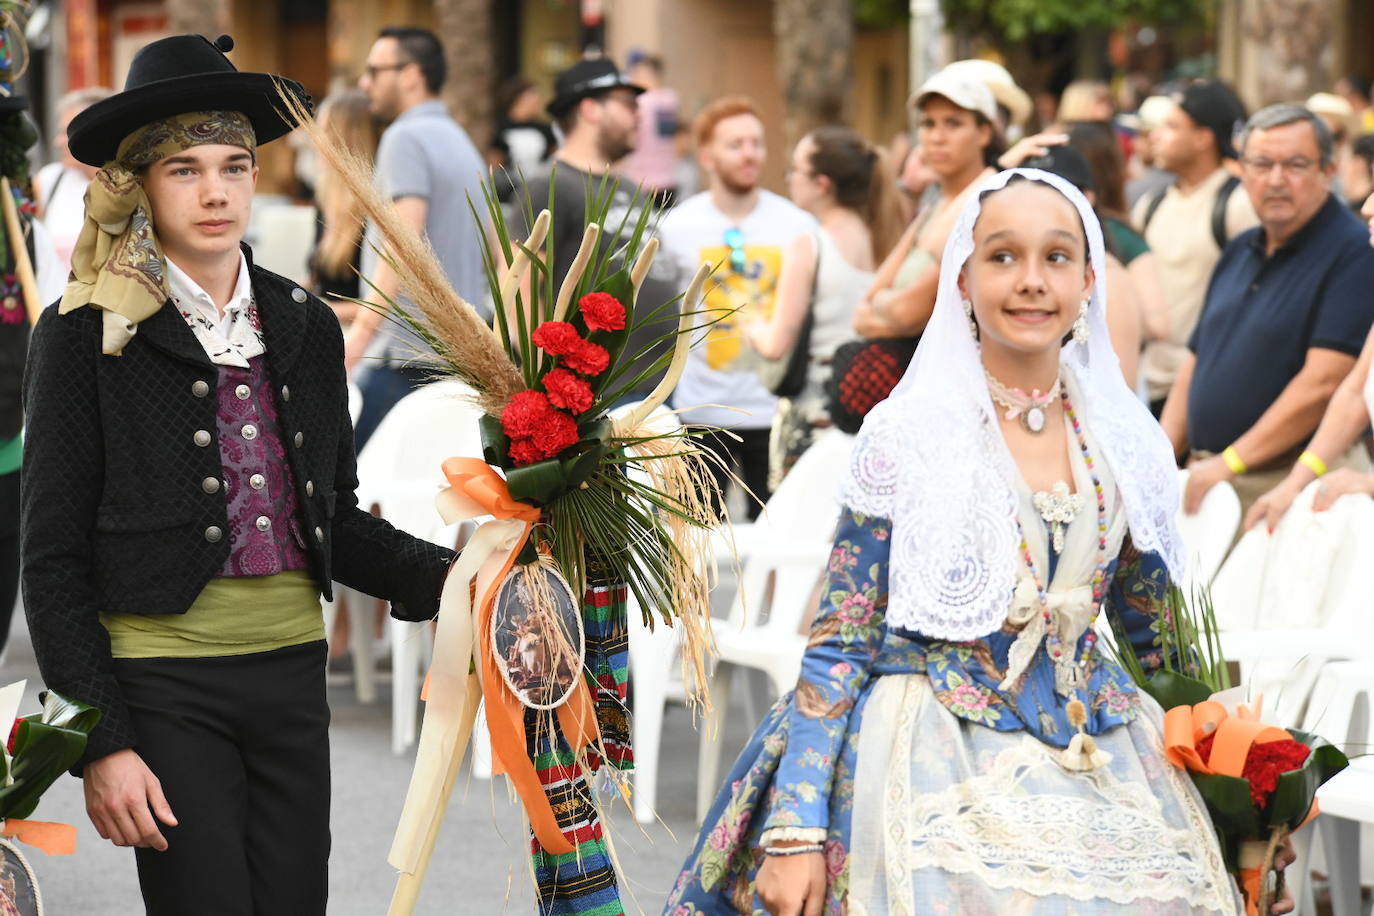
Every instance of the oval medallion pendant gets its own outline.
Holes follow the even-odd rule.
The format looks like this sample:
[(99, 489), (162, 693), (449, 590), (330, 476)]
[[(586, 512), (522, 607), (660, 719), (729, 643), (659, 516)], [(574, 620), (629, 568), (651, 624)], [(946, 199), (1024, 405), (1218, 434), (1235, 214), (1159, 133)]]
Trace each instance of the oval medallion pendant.
[(1043, 432), (1046, 426), (1046, 414), (1044, 409), (1040, 407), (1029, 407), (1022, 413), (1021, 418), (1023, 427), (1029, 432), (1036, 434)]
[(525, 707), (550, 711), (566, 702), (580, 680), (585, 654), (585, 638), (580, 605), (570, 586), (554, 567), (544, 562), (512, 567), (501, 584), (494, 599), (491, 626), (492, 646), (497, 667), (507, 685)]

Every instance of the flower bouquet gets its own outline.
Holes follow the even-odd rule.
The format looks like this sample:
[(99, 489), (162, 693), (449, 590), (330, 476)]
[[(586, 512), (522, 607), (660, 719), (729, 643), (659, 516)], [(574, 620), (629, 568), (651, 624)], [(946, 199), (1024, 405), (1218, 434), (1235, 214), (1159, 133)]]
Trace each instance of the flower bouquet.
[(1282, 876), (1273, 870), (1275, 854), (1289, 834), (1316, 816), (1316, 790), (1349, 763), (1340, 750), (1315, 734), (1270, 725), (1261, 720), (1262, 696), (1249, 705), (1238, 702), (1243, 688), (1232, 688), (1221, 650), (1210, 596), (1204, 590), (1195, 595), (1191, 608), (1179, 589), (1171, 586), (1156, 628), (1160, 667), (1148, 674), (1123, 632), (1116, 632), (1117, 658), (1142, 690), (1154, 697), (1165, 710), (1164, 731), (1165, 754), (1170, 763), (1188, 772), (1208, 808), (1228, 867), (1240, 885), (1248, 916), (1268, 913), (1281, 887)]
[(27, 860), (7, 838), (18, 839), (50, 855), (71, 854), (75, 847), (75, 828), (69, 825), (26, 820), (36, 808), (42, 795), (61, 774), (77, 762), (85, 748), (87, 736), (100, 720), (99, 710), (48, 690), (42, 697), (42, 712), (15, 719), (27, 683), (21, 680), (0, 690), (0, 721), (13, 723), (0, 755), (0, 913), (38, 914), (43, 910), (36, 880)]
[[(625, 789), (619, 772), (634, 765), (625, 705), (628, 667), (627, 600), (633, 594), (646, 623), (679, 626), (688, 689), (705, 684), (703, 655), (709, 643), (710, 531), (718, 522), (713, 480), (702, 451), (662, 405), (680, 376), (698, 319), (697, 303), (709, 269), (701, 267), (684, 295), (656, 309), (637, 308), (638, 293), (657, 253), (647, 198), (636, 194), (619, 225), (610, 224), (616, 186), (608, 179), (587, 188), (585, 234), (567, 275), (556, 285), (550, 211), (527, 206), (528, 238), (513, 239), (493, 190), (484, 186), (485, 213), (472, 212), (493, 240), (484, 257), (495, 320), (493, 329), (453, 290), (429, 247), (400, 221), (392, 205), (374, 190), (368, 169), (324, 136), (298, 105), (293, 113), (375, 222), (412, 304), (388, 301), (387, 314), (429, 344), (434, 375), (463, 381), (480, 412), (482, 456), (453, 456), (442, 467), (449, 486), (439, 494), (438, 509), (447, 522), (485, 518), (454, 565), (442, 595), (415, 771), (389, 859), (401, 873), (391, 913), (411, 913), (480, 699), (484, 700), (496, 772), (504, 773), (520, 796), (531, 827), (534, 870), (541, 911), (620, 913), (614, 870), (589, 778), (598, 769)], [(638, 403), (622, 403), (652, 385), (652, 392)]]

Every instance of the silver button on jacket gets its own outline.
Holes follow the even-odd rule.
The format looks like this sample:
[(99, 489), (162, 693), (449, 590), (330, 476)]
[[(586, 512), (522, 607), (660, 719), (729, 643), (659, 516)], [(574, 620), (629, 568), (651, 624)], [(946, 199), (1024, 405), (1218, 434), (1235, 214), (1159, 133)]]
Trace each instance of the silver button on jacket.
[(207, 396), (210, 390), (209, 384), (203, 380), (196, 380), (192, 386), (192, 393), (195, 398), (203, 398)]
[(267, 516), (259, 516), (254, 523), (259, 531), (266, 532), (270, 530), (272, 526), (272, 520)]
[(220, 481), (214, 477), (207, 477), (202, 482), (202, 489), (207, 494), (213, 494), (219, 491), (220, 487)]
[(252, 489), (257, 490), (261, 490), (265, 485), (265, 477), (261, 474), (253, 474), (249, 479), (249, 484)]
[(281, 394), (283, 401), (290, 401), (290, 391), (289, 386), (282, 385)]
[(314, 535), (317, 542), (322, 544), (324, 541), (324, 533), (321, 527), (317, 526), (314, 530)]
[(307, 294), (304, 289), (297, 287), (292, 290), (291, 295), (292, 299), (297, 303), (304, 303), (307, 299)]
[(299, 448), (303, 446), (304, 438), (303, 432), (297, 432), (294, 437), (293, 441), (295, 446)]
[(248, 385), (240, 384), (235, 389), (235, 395), (240, 400), (247, 400), (251, 394), (251, 390)]
[(211, 434), (205, 430), (197, 430), (193, 436), (193, 440), (196, 445), (200, 447), (208, 447), (212, 440)]
[(241, 432), (243, 437), (247, 440), (255, 440), (258, 434), (258, 428), (253, 424), (245, 424), (242, 428)]
[(217, 526), (211, 526), (205, 529), (204, 536), (206, 541), (212, 543), (217, 543), (223, 538), (223, 532), (221, 528)]
[(313, 481), (307, 481), (305, 487), (306, 492), (307, 496), (313, 496), (315, 491)]

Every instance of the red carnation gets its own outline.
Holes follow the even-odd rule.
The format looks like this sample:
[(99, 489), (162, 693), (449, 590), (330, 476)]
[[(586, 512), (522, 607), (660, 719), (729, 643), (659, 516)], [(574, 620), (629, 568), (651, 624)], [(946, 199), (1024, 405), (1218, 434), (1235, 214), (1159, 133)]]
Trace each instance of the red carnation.
[[(1276, 788), (1279, 777), (1284, 773), (1301, 768), (1312, 751), (1309, 747), (1293, 739), (1282, 739), (1277, 741), (1257, 743), (1250, 747), (1240, 776), (1249, 782), (1252, 803), (1262, 812)], [(1209, 762), (1214, 741), (1214, 732), (1201, 740), (1195, 745), (1199, 755), (1204, 762)]]
[(533, 435), (554, 411), (547, 396), (542, 392), (528, 390), (516, 393), (501, 413), (502, 429), (513, 439), (528, 438)]
[(553, 457), (577, 442), (579, 438), (576, 422), (570, 415), (560, 411), (552, 411), (548, 419), (530, 439), (546, 459)]
[(609, 352), (600, 345), (585, 342), (576, 349), (563, 355), (562, 364), (574, 371), (586, 376), (597, 376), (606, 370), (609, 364)]
[(537, 327), (532, 336), (533, 343), (546, 352), (556, 356), (575, 352), (585, 343), (571, 323), (559, 321), (546, 321)]
[(602, 292), (592, 292), (579, 299), (579, 309), (589, 329), (593, 331), (605, 330), (611, 331), (624, 329), (626, 322), (626, 309), (613, 295)]
[(579, 414), (589, 409), (593, 402), (593, 394), (587, 382), (565, 369), (554, 369), (544, 376), (542, 382), (552, 405)]
[(508, 452), (513, 464), (518, 467), (529, 465), (542, 460), (544, 456), (538, 447), (529, 439), (516, 439), (511, 441)]

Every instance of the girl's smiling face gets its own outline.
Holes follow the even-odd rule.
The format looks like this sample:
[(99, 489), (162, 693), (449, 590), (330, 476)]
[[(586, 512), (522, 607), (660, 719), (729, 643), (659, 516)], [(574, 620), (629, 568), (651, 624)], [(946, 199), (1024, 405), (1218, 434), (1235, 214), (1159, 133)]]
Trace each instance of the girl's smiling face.
[(964, 297), (971, 300), (982, 347), (1029, 353), (1058, 350), (1091, 291), (1094, 280), (1083, 225), (1076, 207), (1054, 187), (1039, 181), (1015, 180), (985, 197), (973, 234), (974, 249), (960, 274), (959, 287)]

